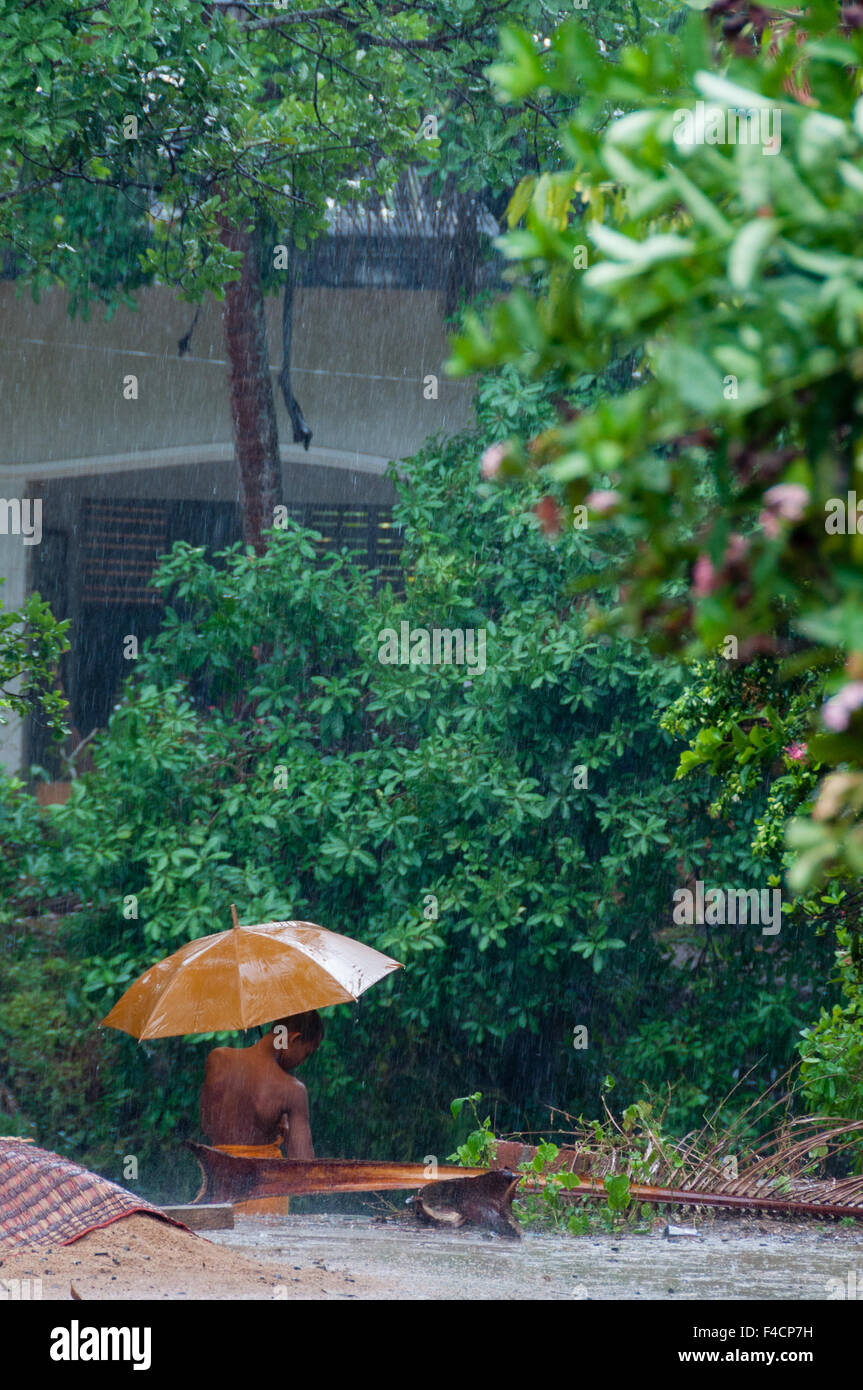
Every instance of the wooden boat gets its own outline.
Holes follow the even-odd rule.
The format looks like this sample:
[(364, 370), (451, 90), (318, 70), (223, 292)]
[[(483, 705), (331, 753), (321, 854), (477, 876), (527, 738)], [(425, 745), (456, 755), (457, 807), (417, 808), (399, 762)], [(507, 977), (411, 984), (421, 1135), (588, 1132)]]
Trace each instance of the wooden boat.
[[(238, 1203), (300, 1195), (346, 1192), (373, 1192), (430, 1188), (439, 1183), (472, 1183), (482, 1210), (490, 1204), (506, 1217), (518, 1184), (526, 1191), (541, 1191), (547, 1180), (543, 1174), (513, 1172), (514, 1168), (537, 1154), (529, 1145), (499, 1143), (491, 1169), (440, 1167), (430, 1176), (427, 1165), (343, 1159), (299, 1160), (234, 1156), (192, 1141), (185, 1141), (202, 1169), (203, 1182), (195, 1203), (231, 1202)], [(753, 1175), (742, 1174), (736, 1181), (724, 1181), (711, 1190), (679, 1189), (630, 1182), (630, 1198), (650, 1205), (716, 1208), (779, 1215), (863, 1219), (863, 1177), (803, 1182), (793, 1195), (777, 1196), (757, 1167)], [(585, 1199), (606, 1202), (609, 1197), (602, 1178), (589, 1176), (586, 1158), (578, 1149), (561, 1149), (553, 1169), (577, 1173), (579, 1185), (566, 1195), (571, 1200)], [(489, 1196), (480, 1180), (506, 1173), (512, 1181)], [(467, 1211), (473, 1202), (466, 1188), (464, 1201), (456, 1204)], [(431, 1216), (434, 1203), (424, 1199), (421, 1205)], [(862, 1128), (857, 1121), (836, 1132)]]
[(469, 1222), (511, 1237), (520, 1237), (520, 1228), (510, 1208), (522, 1176), (505, 1168), (493, 1170), (441, 1166), (430, 1176), (429, 1165), (356, 1160), (300, 1160), (232, 1154), (187, 1140), (187, 1145), (201, 1167), (203, 1182), (194, 1204), (230, 1203), (241, 1215), (287, 1214), (291, 1195), (421, 1189), (411, 1200), (416, 1217), (427, 1222), (457, 1228)]
[(231, 1155), (206, 1145), (186, 1140), (186, 1146), (197, 1159), (204, 1177), (194, 1203), (243, 1202), (275, 1197), (341, 1192), (370, 1192), (417, 1189), (437, 1181), (465, 1180), (486, 1175), (486, 1169), (439, 1166), (435, 1175), (430, 1177), (428, 1165), (340, 1159), (299, 1160), (295, 1159), (242, 1157)]

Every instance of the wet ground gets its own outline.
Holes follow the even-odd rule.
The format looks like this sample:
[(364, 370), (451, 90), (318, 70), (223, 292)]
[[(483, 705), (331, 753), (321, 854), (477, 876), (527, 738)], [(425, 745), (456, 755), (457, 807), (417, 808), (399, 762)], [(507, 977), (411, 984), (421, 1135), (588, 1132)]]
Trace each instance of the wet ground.
[[(521, 1242), (488, 1236), (477, 1230), (426, 1229), (407, 1217), (383, 1221), (369, 1216), (293, 1215), (286, 1217), (238, 1217), (235, 1230), (207, 1232), (208, 1238), (264, 1265), (278, 1266), (278, 1279), (302, 1280), (312, 1268), (327, 1276), (321, 1295), (338, 1298), (459, 1299), (714, 1300), (826, 1300), (839, 1297), (863, 1298), (863, 1224), (852, 1230), (832, 1223), (793, 1223), (712, 1219), (694, 1222), (699, 1236), (668, 1240), (661, 1225), (644, 1234), (600, 1234), (577, 1237), (526, 1232)], [(272, 1297), (291, 1298), (295, 1291), (274, 1280)]]

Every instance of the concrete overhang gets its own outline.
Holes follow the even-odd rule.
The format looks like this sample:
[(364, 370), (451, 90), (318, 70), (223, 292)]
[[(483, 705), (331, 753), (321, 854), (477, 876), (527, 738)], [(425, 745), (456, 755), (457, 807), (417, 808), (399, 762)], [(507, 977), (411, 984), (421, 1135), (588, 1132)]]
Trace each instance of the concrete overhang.
[[(0, 478), (26, 481), (34, 478), (44, 483), (54, 479), (109, 475), (142, 470), (230, 463), (234, 461), (233, 444), (227, 443), (192, 445), (119, 454), (14, 464), (0, 462)], [(280, 460), (284, 464), (331, 468), (383, 476), (389, 465), (390, 459), (353, 451), (345, 451), (312, 446), (306, 452), (286, 444), (280, 448)]]

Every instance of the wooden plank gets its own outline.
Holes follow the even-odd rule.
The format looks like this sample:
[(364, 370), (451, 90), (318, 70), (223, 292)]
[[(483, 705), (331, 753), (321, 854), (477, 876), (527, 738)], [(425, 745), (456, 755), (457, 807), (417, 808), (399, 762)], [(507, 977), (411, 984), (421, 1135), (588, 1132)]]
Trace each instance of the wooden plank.
[(164, 1214), (178, 1220), (193, 1230), (234, 1229), (234, 1209), (232, 1203), (213, 1203), (194, 1205), (175, 1205), (163, 1206), (159, 1208)]

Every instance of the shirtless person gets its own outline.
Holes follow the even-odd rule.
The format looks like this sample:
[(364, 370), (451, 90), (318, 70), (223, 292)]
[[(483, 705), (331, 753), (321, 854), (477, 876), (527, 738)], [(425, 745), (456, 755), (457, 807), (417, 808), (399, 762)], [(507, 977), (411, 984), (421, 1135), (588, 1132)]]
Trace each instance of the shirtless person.
[(314, 1160), (306, 1086), (290, 1074), (318, 1048), (323, 1035), (323, 1023), (316, 1010), (287, 1017), (273, 1025), (273, 1029), (254, 1045), (241, 1049), (223, 1047), (212, 1050), (207, 1059), (201, 1097), (201, 1126), (211, 1143), (217, 1146), (266, 1146), (284, 1143), (287, 1158)]

